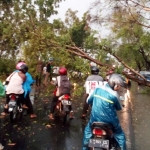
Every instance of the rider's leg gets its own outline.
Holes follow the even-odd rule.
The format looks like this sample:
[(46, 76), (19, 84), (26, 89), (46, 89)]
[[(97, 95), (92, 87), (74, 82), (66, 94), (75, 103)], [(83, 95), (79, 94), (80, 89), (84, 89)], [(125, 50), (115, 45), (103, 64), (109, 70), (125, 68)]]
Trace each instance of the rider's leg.
[(8, 104), (10, 100), (9, 95), (10, 94), (6, 94), (6, 104), (5, 102), (3, 113), (2, 111), (1, 115), (4, 116), (8, 113)]
[(54, 96), (51, 103), (50, 112), (49, 118), (51, 119), (55, 119), (53, 117), (54, 110), (58, 100), (58, 96)]
[(89, 150), (88, 144), (89, 142), (89, 140), (92, 136), (91, 124), (89, 121), (84, 130), (83, 142), (82, 145), (82, 150)]
[(30, 99), (29, 92), (26, 96), (26, 104), (29, 109), (27, 111), (30, 115), (31, 120), (32, 118), (36, 118), (36, 115), (34, 113), (33, 106)]
[(18, 99), (18, 101), (22, 104), (22, 108), (28, 109), (28, 107), (26, 105), (26, 100), (24, 96), (24, 93), (22, 94), (17, 95), (19, 96)]
[(86, 101), (89, 94), (86, 94), (84, 102), (83, 110), (81, 118), (82, 116), (84, 118), (86, 116), (87, 112), (89, 106)]

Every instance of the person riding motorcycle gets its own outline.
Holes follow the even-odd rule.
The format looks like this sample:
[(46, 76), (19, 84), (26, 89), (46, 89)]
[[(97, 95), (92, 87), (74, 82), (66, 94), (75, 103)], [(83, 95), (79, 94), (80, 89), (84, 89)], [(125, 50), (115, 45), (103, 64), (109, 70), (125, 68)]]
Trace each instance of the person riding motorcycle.
[(91, 116), (90, 114), (90, 119), (84, 131), (83, 144), (82, 150), (89, 150), (88, 146), (89, 140), (92, 136), (91, 126), (93, 122), (102, 122), (107, 123), (112, 125), (114, 130), (114, 137), (118, 143), (121, 149), (122, 150), (126, 150), (126, 142), (125, 135), (120, 125), (116, 110), (118, 111), (122, 109), (120, 104), (119, 101), (119, 97), (117, 91), (122, 87), (127, 88), (127, 85), (125, 79), (119, 74), (112, 74), (109, 79), (107, 84), (98, 87), (91, 93), (90, 93), (87, 99), (87, 103), (91, 105), (92, 105)]
[[(26, 75), (26, 79), (24, 83), (23, 82), (24, 96), (26, 102), (27, 108), (28, 106), (27, 113), (31, 115), (30, 116), (31, 119), (36, 118), (36, 115), (34, 113), (33, 106), (30, 99), (30, 95), (29, 97), (31, 90), (31, 85), (35, 82), (32, 77), (30, 73), (27, 71), (25, 75)], [(16, 66), (16, 67), (17, 70), (15, 71), (19, 70), (20, 66), (23, 64), (27, 65), (25, 64), (27, 63), (20, 61), (19, 61)]]
[(89, 105), (86, 103), (86, 100), (89, 95), (90, 92), (94, 90), (97, 86), (102, 84), (103, 83), (103, 79), (99, 74), (99, 68), (96, 66), (91, 66), (91, 75), (87, 77), (86, 82), (85, 80), (85, 85), (86, 91), (85, 100), (83, 108), (82, 116), (80, 117), (84, 119), (86, 116)]
[[(54, 95), (53, 99), (51, 103), (49, 118), (53, 120), (54, 118), (53, 116), (54, 110), (58, 101), (58, 98), (63, 95), (66, 94), (70, 95), (70, 92), (71, 88), (69, 84), (69, 88), (64, 89), (66, 88), (61, 89), (61, 78), (64, 77), (66, 77), (69, 81), (69, 77), (67, 75), (67, 69), (64, 67), (60, 67), (59, 70), (59, 76), (57, 76), (56, 81), (51, 81), (51, 85), (52, 84), (56, 86), (55, 92), (54, 90)], [(70, 106), (70, 119), (71, 119), (75, 118), (73, 116), (72, 106)]]
[(18, 63), (16, 65), (16, 69), (19, 70), (21, 65), (24, 65), (22, 64), (26, 65), (26, 63), (21, 61), (22, 60), (18, 61)]
[[(22, 107), (26, 109), (29, 107), (26, 106), (26, 102), (24, 98), (24, 93), (23, 84), (26, 80), (26, 75), (25, 75), (28, 70), (28, 66), (24, 64), (22, 64), (19, 69), (18, 71), (14, 71), (6, 80), (6, 81), (8, 84), (6, 87), (6, 103), (4, 107), (6, 109), (8, 109), (8, 104), (10, 100), (9, 95), (13, 93), (19, 96), (18, 99), (22, 104)], [(2, 115), (6, 115), (5, 112), (5, 111), (0, 114)]]

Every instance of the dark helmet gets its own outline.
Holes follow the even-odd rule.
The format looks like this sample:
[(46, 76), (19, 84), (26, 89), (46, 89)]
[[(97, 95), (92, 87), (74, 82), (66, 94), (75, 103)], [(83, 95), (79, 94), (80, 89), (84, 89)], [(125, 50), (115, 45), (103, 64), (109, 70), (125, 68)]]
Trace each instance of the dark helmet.
[(95, 66), (91, 66), (91, 74), (93, 74), (98, 75), (99, 73), (99, 68)]
[(119, 74), (112, 74), (109, 78), (108, 83), (112, 89), (114, 89), (116, 85), (120, 85), (122, 87), (127, 88), (127, 85), (125, 79)]
[(67, 75), (67, 69), (65, 67), (61, 67), (59, 70), (59, 74), (62, 75)]
[(28, 66), (26, 64), (22, 64), (19, 69), (19, 71), (21, 71), (25, 74), (28, 70)]

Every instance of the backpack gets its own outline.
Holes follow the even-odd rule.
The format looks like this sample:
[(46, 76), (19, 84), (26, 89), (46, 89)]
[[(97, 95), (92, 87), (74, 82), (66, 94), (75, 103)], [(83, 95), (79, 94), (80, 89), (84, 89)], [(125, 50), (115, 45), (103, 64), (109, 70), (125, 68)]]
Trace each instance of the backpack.
[(59, 91), (59, 95), (70, 93), (71, 88), (71, 84), (69, 80), (68, 76), (64, 75), (62, 76), (60, 76), (60, 84), (58, 84)]

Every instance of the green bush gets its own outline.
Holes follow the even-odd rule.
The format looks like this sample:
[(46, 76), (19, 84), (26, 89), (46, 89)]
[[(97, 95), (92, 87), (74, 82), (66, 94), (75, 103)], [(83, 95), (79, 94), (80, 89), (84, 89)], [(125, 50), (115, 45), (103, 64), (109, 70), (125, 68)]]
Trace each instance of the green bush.
[(16, 62), (14, 60), (10, 59), (2, 59), (1, 57), (0, 62), (0, 80), (3, 81), (4, 81), (9, 74), (13, 71), (15, 70), (15, 66)]

